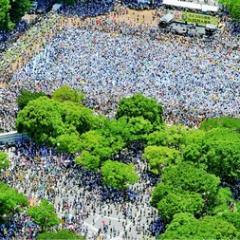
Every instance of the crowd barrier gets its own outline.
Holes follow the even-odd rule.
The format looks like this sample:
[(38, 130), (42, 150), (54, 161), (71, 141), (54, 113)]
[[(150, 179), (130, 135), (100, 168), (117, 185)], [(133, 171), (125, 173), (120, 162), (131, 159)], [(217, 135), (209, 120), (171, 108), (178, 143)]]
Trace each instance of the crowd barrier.
[(26, 142), (30, 140), (30, 138), (26, 135), (28, 134), (23, 133), (19, 133), (16, 131), (12, 131), (10, 132), (0, 133), (0, 145), (8, 144), (12, 144), (20, 142)]

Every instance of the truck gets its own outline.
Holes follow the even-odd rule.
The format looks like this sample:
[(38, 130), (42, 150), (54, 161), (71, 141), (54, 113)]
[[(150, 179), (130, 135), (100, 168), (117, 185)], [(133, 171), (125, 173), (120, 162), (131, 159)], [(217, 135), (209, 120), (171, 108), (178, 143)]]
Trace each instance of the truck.
[(212, 24), (212, 22), (210, 21), (204, 21), (204, 17), (201, 18), (202, 14), (197, 14), (197, 16), (194, 12), (195, 19), (193, 18), (189, 20), (185, 18), (186, 14), (179, 17), (179, 12), (177, 17), (172, 13), (167, 13), (167, 14), (161, 17), (159, 23), (159, 28), (164, 32), (171, 32), (171, 33), (183, 35), (193, 37), (202, 37), (204, 36), (211, 37), (215, 35), (218, 29), (216, 25)]

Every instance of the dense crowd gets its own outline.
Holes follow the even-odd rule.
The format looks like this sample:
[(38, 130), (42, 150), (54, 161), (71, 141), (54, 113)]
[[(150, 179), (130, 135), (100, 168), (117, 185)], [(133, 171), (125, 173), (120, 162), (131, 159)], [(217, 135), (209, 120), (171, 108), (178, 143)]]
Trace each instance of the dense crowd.
[(25, 21), (20, 21), (17, 25), (15, 29), (14, 30), (10, 32), (6, 32), (0, 31), (0, 53), (5, 50), (6, 50), (8, 46), (9, 46), (11, 42), (15, 41), (21, 34), (27, 30), (29, 26), (28, 25)]
[(0, 224), (0, 239), (8, 240), (11, 239), (35, 239), (39, 231), (39, 226), (33, 222), (31, 218), (25, 214), (23, 213), (15, 213), (10, 220), (5, 222), (5, 223)]
[[(88, 106), (111, 117), (115, 115), (116, 107), (120, 99), (124, 96), (139, 92), (156, 99), (164, 105), (165, 120), (170, 123), (180, 122), (187, 125), (196, 126), (203, 118), (223, 115), (240, 116), (240, 50), (238, 37), (234, 40), (224, 36), (213, 43), (208, 44), (200, 40), (177, 37), (170, 35), (165, 35), (158, 38), (158, 29), (150, 29), (146, 26), (129, 25), (116, 23), (115, 13), (109, 17), (96, 19), (89, 19), (80, 30), (70, 26), (56, 36), (45, 48), (14, 75), (7, 88), (0, 87), (0, 132), (14, 130), (16, 114), (18, 110), (16, 100), (21, 88), (49, 93), (65, 84), (81, 90), (86, 94)], [(125, 193), (111, 190), (103, 186), (99, 174), (87, 172), (74, 165), (72, 156), (57, 153), (52, 149), (44, 147), (38, 147), (34, 144), (29, 144), (21, 144), (8, 148), (12, 166), (3, 176), (3, 180), (28, 196), (31, 205), (35, 204), (41, 199), (45, 198), (53, 203), (59, 217), (63, 220), (59, 227), (71, 229), (84, 236), (88, 239), (95, 239), (99, 236), (109, 239), (115, 237), (136, 240), (141, 239), (145, 236), (157, 235), (164, 227), (155, 209), (151, 207), (149, 202), (151, 189), (156, 180), (149, 176), (146, 172), (146, 166), (139, 153), (133, 150), (126, 151), (120, 158), (125, 161), (134, 163), (141, 179)], [(40, 228), (24, 213), (14, 215), (10, 221), (0, 225), (0, 239), (35, 239)], [(85, 17), (109, 13), (114, 7), (112, 1), (101, 4), (93, 1), (62, 9), (65, 15)], [(26, 26), (20, 25), (21, 31), (25, 31)]]
[[(53, 203), (58, 214), (63, 220), (60, 227), (71, 229), (83, 235), (87, 236), (87, 239), (96, 239), (97, 236), (105, 236), (104, 240), (116, 237), (122, 237), (135, 240), (151, 235), (151, 229), (154, 227), (155, 234), (164, 228), (159, 221), (156, 210), (150, 206), (149, 200), (151, 187), (157, 179), (154, 179), (146, 173), (146, 166), (140, 155), (133, 149), (122, 153), (121, 157), (134, 163), (141, 178), (140, 182), (131, 187), (126, 193), (111, 190), (102, 186), (100, 175), (87, 172), (73, 164), (72, 157), (64, 154), (58, 154), (52, 149), (41, 147), (37, 147), (31, 144), (20, 144), (8, 149), (12, 165), (9, 170), (4, 174), (3, 179), (12, 186), (25, 194), (29, 199), (31, 204), (35, 204), (40, 199), (46, 198)], [(26, 219), (26, 227), (31, 234), (35, 234), (38, 230), (37, 226), (33, 224)], [(4, 233), (9, 235), (9, 229), (17, 237), (22, 232), (14, 228), (14, 224)]]
[[(197, 125), (203, 118), (223, 115), (240, 116), (240, 50), (238, 40), (220, 39), (215, 43), (207, 44), (200, 40), (177, 37), (170, 35), (165, 35), (158, 39), (156, 29), (149, 30), (144, 27), (128, 26), (124, 23), (116, 25), (114, 18), (107, 18), (103, 26), (101, 19), (89, 19), (89, 24), (80, 29), (69, 27), (59, 34), (37, 55), (19, 71), (14, 75), (7, 88), (0, 88), (0, 131), (9, 131), (14, 129), (17, 110), (16, 99), (21, 88), (49, 93), (65, 84), (81, 90), (86, 94), (88, 106), (111, 117), (115, 114), (116, 107), (120, 99), (124, 96), (139, 92), (156, 99), (164, 105), (165, 120), (170, 123), (180, 122), (187, 125)], [(107, 239), (118, 237), (126, 239), (142, 239), (143, 235), (150, 236), (152, 231), (155, 235), (164, 228), (157, 214), (156, 210), (150, 207), (149, 200), (153, 180), (146, 172), (146, 166), (140, 156), (131, 151), (126, 153), (126, 160), (134, 162), (141, 177), (139, 183), (131, 187), (126, 194), (110, 190), (102, 185), (100, 175), (87, 172), (74, 165), (72, 157), (64, 154), (58, 154), (52, 149), (44, 147), (37, 147), (33, 144), (20, 144), (7, 149), (10, 155), (12, 166), (4, 175), (4, 181), (25, 194), (33, 205), (44, 197), (53, 203), (58, 214), (63, 220), (60, 227), (71, 229), (91, 240), (102, 235)], [(35, 238), (39, 228), (25, 214), (16, 214), (11, 221), (0, 227), (0, 238), (11, 239)], [(83, 17), (87, 15), (94, 16), (111, 10), (111, 4), (100, 5), (93, 3), (89, 5), (81, 5), (77, 8), (69, 8), (64, 10), (67, 15), (77, 15)]]
[(70, 28), (57, 35), (53, 41), (39, 54), (35, 57), (21, 70), (14, 75), (11, 83), (17, 88), (37, 89), (49, 93), (64, 83), (76, 88), (82, 89), (86, 94), (89, 101), (89, 105), (111, 116), (114, 115), (116, 106), (120, 98), (133, 93), (140, 92), (148, 96), (154, 97), (164, 105), (166, 119), (170, 122), (181, 122), (187, 125), (196, 125), (202, 118), (226, 115), (239, 116), (240, 90), (239, 86), (240, 76), (239, 66), (240, 54), (239, 48), (234, 49), (218, 44), (211, 46), (206, 46), (200, 42), (182, 43), (177, 38), (169, 39), (160, 42), (149, 38), (131, 37), (124, 35), (115, 35), (102, 32)]
[(4, 88), (0, 88), (0, 132), (13, 130), (17, 109), (16, 103), (13, 102), (13, 99), (16, 98), (16, 94), (15, 91), (11, 91)]
[[(239, 98), (240, 94), (239, 85), (240, 76), (239, 63), (240, 52), (238, 38), (231, 38), (227, 35), (223, 35), (213, 43), (207, 43), (201, 40), (158, 34), (157, 29), (150, 29), (146, 26), (129, 26), (123, 23), (116, 23), (113, 16), (101, 19), (88, 19), (81, 25), (81, 29), (70, 26), (56, 36), (44, 49), (19, 71), (14, 75), (7, 89), (1, 89), (0, 125), (1, 131), (8, 131), (14, 128), (15, 117), (17, 112), (16, 99), (20, 89), (24, 87), (31, 90), (43, 91), (50, 93), (63, 84), (67, 84), (84, 91), (87, 95), (88, 105), (105, 114), (113, 116), (118, 102), (123, 96), (138, 92), (155, 98), (165, 106), (165, 119), (169, 122), (179, 122), (189, 125), (197, 125), (203, 118), (224, 115), (239, 116)], [(78, 25), (74, 21), (73, 26)]]
[(104, 14), (108, 14), (109, 13), (113, 10), (115, 1), (111, 0), (107, 1), (97, 1), (81, 2), (75, 5), (71, 6), (72, 5), (69, 6), (65, 5), (60, 12), (68, 16), (75, 15), (73, 16), (86, 17), (93, 17)]

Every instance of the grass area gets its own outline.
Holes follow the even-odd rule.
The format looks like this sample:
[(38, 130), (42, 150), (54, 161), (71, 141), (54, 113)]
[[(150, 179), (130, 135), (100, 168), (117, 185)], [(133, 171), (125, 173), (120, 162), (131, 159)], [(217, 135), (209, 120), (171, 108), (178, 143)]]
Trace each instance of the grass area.
[(204, 25), (204, 26), (208, 24), (212, 24), (218, 26), (219, 22), (219, 18), (213, 16), (202, 14), (192, 13), (187, 11), (182, 13), (182, 18), (181, 20), (190, 24), (195, 24)]

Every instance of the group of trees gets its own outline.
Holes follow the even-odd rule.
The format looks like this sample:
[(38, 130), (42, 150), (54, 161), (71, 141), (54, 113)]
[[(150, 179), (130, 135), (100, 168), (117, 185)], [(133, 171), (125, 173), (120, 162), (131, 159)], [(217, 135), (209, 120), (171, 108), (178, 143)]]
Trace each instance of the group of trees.
[(233, 186), (240, 178), (240, 131), (239, 133), (240, 120), (226, 117), (222, 118), (210, 119), (203, 121), (199, 129), (191, 129), (180, 126), (164, 126), (160, 129), (151, 133), (147, 137), (147, 146), (145, 147), (143, 156), (146, 160), (152, 173), (161, 176), (161, 181), (156, 185), (152, 194), (151, 204), (158, 209), (160, 215), (167, 227), (165, 232), (160, 239), (238, 239), (240, 231), (240, 203), (234, 199), (229, 188), (222, 187), (222, 184)]
[(11, 30), (15, 25), (21, 18), (31, 7), (32, 1), (30, 0), (0, 0), (0, 30)]
[(219, 0), (220, 2), (221, 3), (226, 7), (230, 14), (233, 19), (237, 21), (240, 21), (240, 0)]
[(59, 239), (64, 240), (84, 240), (85, 238), (81, 236), (77, 235), (71, 231), (67, 230), (60, 230), (56, 232), (45, 232), (41, 233), (37, 236), (37, 240), (61, 240)]
[(27, 132), (29, 136), (39, 143), (48, 144), (54, 146), (60, 151), (67, 152), (75, 155), (75, 163), (90, 171), (99, 171), (105, 184), (111, 187), (122, 190), (128, 187), (128, 184), (133, 184), (139, 179), (133, 165), (113, 161), (114, 156), (125, 147), (134, 141), (144, 141), (147, 135), (159, 126), (162, 122), (162, 107), (154, 100), (138, 94), (128, 98), (123, 98), (119, 105), (115, 119), (109, 119), (102, 115), (97, 114), (92, 110), (84, 106), (84, 97), (82, 93), (74, 90), (66, 86), (63, 86), (55, 91), (50, 97), (44, 96), (40, 93), (30, 93), (27, 91), (22, 91), (18, 99), (19, 109), (23, 109), (18, 114), (16, 124), (19, 132)]
[[(17, 119), (17, 126), (19, 131), (26, 132), (37, 142), (54, 146), (60, 151), (67, 152), (75, 156), (75, 163), (90, 171), (100, 172), (102, 179), (106, 185), (119, 190), (124, 190), (131, 184), (137, 183), (139, 177), (135, 170), (134, 165), (115, 160), (116, 154), (133, 142), (143, 143), (144, 147), (143, 159), (147, 162), (149, 171), (156, 176), (161, 176), (161, 180), (155, 187), (152, 194), (151, 204), (159, 210), (159, 214), (166, 225), (166, 232), (161, 236), (165, 239), (184, 239), (193, 238), (229, 239), (239, 237), (240, 225), (240, 203), (233, 199), (230, 189), (222, 186), (233, 186), (240, 178), (240, 120), (227, 117), (207, 120), (202, 123), (200, 128), (193, 129), (178, 125), (169, 126), (164, 123), (162, 117), (163, 108), (156, 101), (138, 94), (120, 100), (115, 119), (109, 119), (84, 106), (84, 97), (82, 93), (65, 86), (55, 91), (50, 97), (44, 96), (33, 97), (19, 113)], [(25, 98), (23, 93), (20, 97)]]

